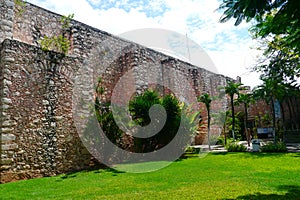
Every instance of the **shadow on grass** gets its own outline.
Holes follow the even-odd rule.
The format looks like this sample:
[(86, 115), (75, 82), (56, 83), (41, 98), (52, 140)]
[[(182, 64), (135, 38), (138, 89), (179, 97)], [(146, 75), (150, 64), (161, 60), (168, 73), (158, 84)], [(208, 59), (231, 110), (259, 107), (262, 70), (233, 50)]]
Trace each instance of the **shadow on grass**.
[(127, 172), (117, 170), (113, 168), (106, 167), (105, 169), (101, 171), (99, 170), (98, 170), (93, 173), (98, 173), (109, 172), (113, 173), (113, 176), (117, 176), (117, 174), (120, 174), (125, 173)]
[(293, 157), (300, 157), (300, 153), (292, 153), (294, 154)]
[[(244, 195), (240, 196), (234, 199), (252, 200), (259, 200), (263, 199), (270, 200), (299, 200), (300, 198), (300, 186), (290, 185), (282, 185), (284, 186), (280, 186), (276, 189), (279, 191), (288, 191), (284, 194), (264, 194), (257, 192), (259, 193)], [(225, 199), (228, 200), (230, 199)]]
[(193, 154), (190, 153), (188, 154), (184, 154), (179, 157), (179, 158), (174, 161), (175, 162), (180, 162), (189, 158), (195, 158), (199, 157), (199, 154), (197, 153), (191, 153)]
[(115, 169), (107, 167), (108, 166), (102, 165), (98, 165), (95, 167), (93, 167), (89, 169), (86, 169), (77, 171), (73, 171), (65, 174), (61, 176), (61, 178), (56, 182), (59, 182), (65, 179), (68, 179), (77, 177), (78, 173), (83, 172), (92, 172), (96, 174), (99, 174), (107, 172), (111, 172), (113, 175), (111, 176), (117, 176), (117, 174), (124, 173), (126, 172), (122, 171), (119, 171)]

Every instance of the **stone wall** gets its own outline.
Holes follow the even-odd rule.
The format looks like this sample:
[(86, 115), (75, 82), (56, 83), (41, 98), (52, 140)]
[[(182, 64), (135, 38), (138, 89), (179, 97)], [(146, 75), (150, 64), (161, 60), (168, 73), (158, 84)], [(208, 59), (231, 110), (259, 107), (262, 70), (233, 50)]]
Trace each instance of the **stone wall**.
[[(1, 131), (1, 160), (0, 165), (1, 183), (22, 179), (45, 176), (49, 176), (74, 170), (79, 170), (94, 165), (93, 159), (80, 140), (74, 124), (72, 112), (72, 99), (74, 83), (74, 77), (78, 70), (87, 65), (92, 65), (98, 67), (92, 78), (95, 83), (98, 76), (102, 76), (105, 87), (107, 101), (111, 98), (113, 87), (128, 70), (142, 70), (132, 76), (135, 90), (141, 91), (146, 82), (140, 83), (134, 82), (137, 78), (142, 80), (145, 73), (151, 71), (151, 66), (159, 66), (161, 70), (151, 72), (163, 75), (171, 72), (184, 74), (186, 80), (190, 83), (192, 90), (187, 92), (199, 95), (206, 91), (213, 95), (218, 95), (218, 87), (226, 85), (226, 77), (208, 71), (131, 42), (119, 38), (76, 21), (72, 20), (69, 29), (64, 33), (71, 42), (71, 47), (67, 56), (54, 51), (42, 51), (39, 42), (44, 36), (52, 36), (62, 34), (61, 16), (28, 3), (24, 6), (16, 5), (10, 0), (0, 0), (0, 67), (0, 80), (1, 90), (0, 107), (1, 121), (0, 125)], [(176, 87), (185, 90), (186, 86), (169, 76), (164, 76), (160, 81), (171, 87)], [(216, 110), (226, 108), (227, 100), (215, 102), (212, 107)], [(206, 109), (201, 105), (202, 114), (205, 122)], [(106, 57), (100, 54), (107, 51), (113, 58)]]
[[(73, 79), (72, 75), (80, 65), (81, 59), (71, 57), (60, 58), (62, 55), (52, 52), (43, 52), (39, 48), (27, 44), (12, 40), (6, 40), (2, 43), (1, 52), (1, 67), (2, 71), (1, 82), (3, 86), (1, 101), (1, 173), (1, 182), (3, 182), (39, 176), (48, 176), (60, 173), (89, 167), (91, 157), (81, 143), (76, 131), (72, 118), (72, 89)], [(58, 63), (53, 62), (55, 59)]]
[(13, 34), (14, 13), (14, 2), (10, 0), (1, 0), (0, 3), (0, 43), (6, 38), (12, 38)]

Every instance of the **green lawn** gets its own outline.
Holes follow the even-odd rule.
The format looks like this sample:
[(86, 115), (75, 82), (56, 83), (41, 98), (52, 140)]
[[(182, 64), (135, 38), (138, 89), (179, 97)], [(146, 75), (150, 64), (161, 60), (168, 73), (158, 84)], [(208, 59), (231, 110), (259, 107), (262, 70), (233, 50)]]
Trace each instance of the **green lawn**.
[(76, 173), (54, 177), (22, 181), (0, 185), (0, 199), (131, 199), (242, 199), (300, 199), (300, 153), (273, 154), (253, 153), (210, 153), (205, 158), (194, 157), (178, 161), (173, 163), (167, 167), (154, 172), (137, 174), (127, 173), (121, 173), (111, 170), (100, 170)]

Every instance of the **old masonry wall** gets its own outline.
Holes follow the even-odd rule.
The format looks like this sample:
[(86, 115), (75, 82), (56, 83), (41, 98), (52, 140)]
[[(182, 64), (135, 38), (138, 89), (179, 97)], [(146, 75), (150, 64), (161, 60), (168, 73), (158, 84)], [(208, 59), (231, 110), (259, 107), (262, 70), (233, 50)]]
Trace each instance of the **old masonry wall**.
[[(192, 87), (191, 93), (199, 95), (206, 91), (213, 95), (218, 95), (218, 87), (226, 84), (226, 77), (211, 72), (131, 42), (122, 39), (74, 20), (71, 20), (69, 29), (64, 33), (71, 43), (67, 57), (58, 52), (41, 50), (39, 42), (43, 37), (58, 35), (63, 32), (60, 15), (31, 4), (18, 5), (12, 0), (0, 0), (0, 83), (1, 87), (0, 106), (0, 128), (1, 140), (0, 183), (43, 176), (50, 176), (66, 172), (92, 167), (96, 163), (80, 140), (74, 124), (74, 119), (72, 113), (72, 99), (75, 76), (79, 69), (86, 66), (86, 62), (95, 52), (93, 47), (97, 46), (101, 48), (105, 46), (109, 52), (121, 52), (113, 61), (107, 57), (98, 57), (99, 71), (93, 77), (94, 81), (101, 74), (106, 88), (105, 95), (109, 99), (115, 84), (128, 70), (136, 68), (146, 69), (149, 64), (158, 65), (164, 70), (172, 69), (185, 75)], [(213, 104), (216, 109), (226, 107), (228, 101), (220, 101)], [(168, 84), (179, 84), (173, 80), (167, 80)], [(136, 90), (145, 83), (136, 83)], [(136, 76), (144, 76), (141, 72)]]

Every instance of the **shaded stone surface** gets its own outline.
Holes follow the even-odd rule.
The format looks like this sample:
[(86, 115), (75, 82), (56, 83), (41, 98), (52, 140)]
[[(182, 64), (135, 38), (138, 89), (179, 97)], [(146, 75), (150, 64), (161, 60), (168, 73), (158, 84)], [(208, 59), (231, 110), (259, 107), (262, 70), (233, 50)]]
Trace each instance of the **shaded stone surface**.
[[(38, 41), (45, 36), (54, 36), (62, 33), (61, 16), (26, 2), (23, 13), (19, 13), (21, 8), (14, 4), (12, 0), (0, 0), (0, 82), (1, 94), (0, 101), (1, 157), (0, 170), (1, 176), (0, 181), (1, 183), (24, 179), (46, 176), (50, 176), (66, 172), (88, 168), (97, 163), (82, 144), (75, 127), (72, 112), (72, 99), (74, 78), (78, 69), (85, 65), (85, 60), (91, 56), (93, 47), (100, 45), (104, 41), (108, 48), (120, 51), (125, 46), (134, 47), (135, 51), (127, 51), (112, 62), (108, 59), (98, 60), (100, 71), (103, 70), (102, 76), (105, 89), (105, 99), (109, 102), (115, 83), (129, 70), (146, 69), (145, 73), (138, 73), (133, 75), (138, 79), (143, 79), (144, 74), (149, 73), (167, 74), (171, 70), (184, 74), (192, 87), (192, 91), (187, 91), (193, 94), (200, 95), (204, 92), (208, 92), (214, 96), (219, 94), (218, 88), (225, 85), (228, 78), (208, 71), (204, 69), (176, 59), (139, 45), (121, 39), (110, 34), (73, 20), (71, 21), (69, 30), (65, 33), (71, 42), (70, 50), (67, 56), (51, 51), (42, 51)], [(168, 80), (162, 76), (161, 81), (171, 86), (183, 87), (175, 77), (168, 76)], [(215, 101), (211, 108), (217, 110), (226, 107), (227, 101)], [(146, 68), (150, 65), (161, 65), (161, 71), (151, 72)], [(135, 89), (144, 91), (144, 82), (135, 84)], [(206, 111), (201, 104), (203, 120), (205, 121)], [(202, 127), (199, 131), (205, 134), (206, 128)], [(93, 77), (96, 82), (97, 77)], [(204, 138), (200, 138), (202, 143)]]

